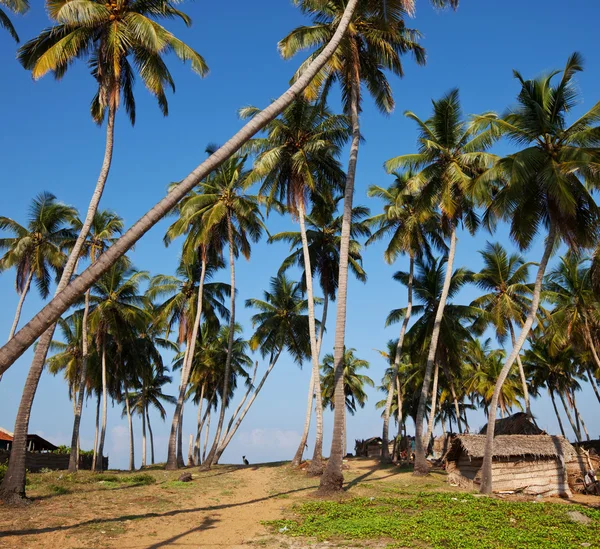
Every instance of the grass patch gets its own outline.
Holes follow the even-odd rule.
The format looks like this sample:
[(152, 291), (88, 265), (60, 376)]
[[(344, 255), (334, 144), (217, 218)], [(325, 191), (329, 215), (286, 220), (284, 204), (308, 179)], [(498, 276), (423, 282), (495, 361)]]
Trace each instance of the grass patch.
[(65, 487), (60, 485), (51, 484), (47, 486), (49, 487), (48, 488), (51, 493), (55, 495), (63, 495), (70, 494), (71, 490)]
[[(600, 510), (571, 505), (503, 501), (492, 498), (480, 498), (467, 494), (428, 493), (408, 494), (403, 497), (364, 497), (338, 502), (324, 501), (307, 503), (295, 508), (293, 519), (268, 522), (275, 532), (297, 537), (313, 537), (319, 540), (388, 540), (391, 547), (409, 547), (433, 549), (560, 549), (578, 547), (585, 543), (584, 547), (600, 548)], [(571, 521), (567, 513), (576, 509), (593, 520), (588, 526)]]
[(119, 484), (123, 483), (139, 485), (150, 485), (156, 483), (156, 479), (151, 474), (143, 474), (126, 475), (122, 475), (100, 474), (89, 477), (89, 482), (100, 483), (100, 482), (104, 483)]

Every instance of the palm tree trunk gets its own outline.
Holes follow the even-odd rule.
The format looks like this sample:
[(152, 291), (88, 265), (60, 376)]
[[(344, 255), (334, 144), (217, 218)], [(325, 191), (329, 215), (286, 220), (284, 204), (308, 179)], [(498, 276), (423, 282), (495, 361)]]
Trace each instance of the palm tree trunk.
[[(82, 227), (64, 268), (52, 302), (60, 308), (65, 307), (63, 311), (42, 326), (33, 319), (18, 333), (27, 335), (27, 326), (36, 325), (33, 330), (37, 332), (32, 341), (10, 360), (0, 366), (0, 376), (8, 367), (37, 337), (41, 336), (37, 344), (25, 385), (16, 419), (12, 448), (8, 468), (0, 489), (0, 499), (8, 503), (19, 503), (25, 496), (25, 460), (28, 428), (32, 405), (54, 333), (56, 320), (76, 299), (80, 295), (92, 285), (93, 281), (74, 295), (70, 304), (66, 306), (61, 294), (68, 286), (82, 251), (83, 245), (87, 237), (100, 201), (109, 172), (113, 154), (115, 109), (109, 108), (104, 159), (96, 186)], [(4, 362), (4, 346), (0, 351), (0, 363)], [(9, 342), (17, 343), (15, 335)]]
[[(530, 419), (534, 419), (531, 411), (530, 400), (527, 382), (519, 352), (516, 358), (523, 390), (523, 395), (525, 403), (527, 417)], [(513, 349), (516, 345), (516, 340), (514, 332), (514, 328), (511, 321), (509, 323), (509, 327)]]
[(190, 467), (194, 467), (195, 463), (194, 462), (194, 439), (193, 434), (190, 433), (188, 451), (188, 455), (187, 466)]
[(482, 473), (480, 492), (490, 494), (492, 490), (492, 463), (496, 410), (502, 386), (524, 343), (529, 333), (537, 314), (544, 274), (553, 249), (556, 238), (556, 230), (552, 221), (551, 221), (543, 255), (538, 268), (531, 303), (531, 307), (516, 344), (507, 359), (502, 369), (496, 384), (489, 411), (488, 424)]
[(235, 324), (235, 264), (234, 245), (232, 220), (229, 213), (227, 219), (228, 231), (229, 253), (231, 283), (230, 306), (230, 320), (228, 340), (228, 349), (224, 373), (223, 390), (220, 409), (215, 438), (207, 459), (204, 462), (203, 466), (207, 468), (211, 467), (219, 442), (224, 421), (225, 412), (228, 402), (229, 382), (234, 338)]
[(201, 388), (201, 393), (198, 406), (197, 421), (197, 432), (195, 441), (194, 452), (195, 458), (198, 465), (200, 464), (200, 442), (202, 427), (202, 411), (203, 407), (204, 397), (206, 382), (203, 382)]
[(302, 244), (306, 285), (307, 291), (309, 332), (312, 367), (312, 379), (316, 400), (316, 437), (313, 458), (307, 471), (311, 475), (319, 475), (323, 472), (322, 453), (323, 431), (323, 413), (318, 348), (316, 332), (312, 271), (306, 232), (304, 204), (301, 201), (298, 205), (298, 216), (299, 220)]
[(96, 412), (95, 431), (94, 446), (93, 451), (92, 470), (95, 471), (97, 462), (97, 453), (99, 432), (100, 416), (100, 401), (101, 397), (98, 393), (97, 402)]
[(79, 383), (79, 394), (77, 402), (77, 409), (74, 420), (71, 443), (71, 447), (68, 471), (70, 473), (76, 472), (78, 468), (78, 457), (74, 447), (79, 439), (80, 426), (83, 406), (83, 401), (85, 397), (85, 387), (87, 379), (88, 349), (88, 322), (90, 302), (90, 289), (85, 293), (85, 303), (82, 324), (82, 364)]
[(198, 461), (197, 465), (201, 465), (203, 463), (206, 452), (206, 447), (204, 453), (204, 458), (202, 455), (202, 448), (201, 435), (204, 425), (208, 420), (207, 429), (205, 437), (208, 441), (208, 433), (210, 425), (210, 411), (213, 401), (216, 396), (216, 390), (207, 402), (207, 408), (203, 415), (201, 423), (199, 425), (197, 436), (198, 448), (197, 461)]
[(171, 470), (177, 469), (180, 465), (179, 461), (181, 446), (181, 437), (180, 435), (182, 427), (183, 409), (184, 402), (194, 357), (199, 328), (201, 320), (203, 305), (203, 295), (207, 264), (206, 250), (203, 246), (202, 251), (202, 263), (198, 291), (197, 304), (197, 308), (191, 337), (186, 348), (187, 360), (184, 359), (184, 363), (182, 371), (181, 383), (177, 402), (170, 431), (166, 469)]
[(141, 415), (142, 419), (142, 468), (145, 468), (147, 465), (147, 450), (146, 427), (146, 420), (144, 407), (142, 407)]
[(146, 412), (145, 410), (146, 415), (148, 430), (150, 438), (151, 458), (151, 464), (154, 465), (155, 463), (155, 456), (154, 449), (153, 434), (150, 421), (149, 412), (148, 408), (146, 408)]
[[(346, 314), (348, 283), (348, 258), (351, 229), (354, 187), (360, 140), (360, 123), (359, 119), (360, 85), (358, 73), (352, 81), (351, 94), (351, 107), (352, 137), (345, 189), (340, 248), (340, 254), (336, 327), (334, 342), (335, 385), (334, 402), (334, 424), (330, 455), (325, 471), (321, 478), (319, 492), (324, 493), (342, 491), (343, 482), (342, 463), (343, 459), (342, 434), (344, 422), (345, 408), (344, 379), (343, 381), (344, 365)], [(350, 0), (346, 8), (352, 4)]]
[(49, 327), (105, 272), (177, 204), (184, 196), (210, 173), (235, 153), (257, 133), (286, 109), (304, 90), (334, 54), (346, 32), (359, 0), (349, 0), (335, 32), (329, 42), (295, 82), (277, 99), (252, 119), (219, 149), (197, 167), (129, 229), (122, 237), (64, 291), (49, 303), (0, 350), (0, 375)]
[(125, 383), (124, 387), (125, 393), (125, 400), (129, 431), (130, 445), (129, 467), (129, 471), (133, 471), (135, 468), (134, 443), (134, 435), (132, 417), (129, 398), (127, 385)]
[(208, 445), (211, 417), (211, 406), (209, 403), (209, 406), (207, 410), (208, 414), (206, 425), (206, 430), (205, 437), (203, 454), (202, 458), (202, 462), (205, 463), (206, 461), (206, 457)]
[(426, 441), (428, 448), (432, 436), (435, 419), (437, 402), (438, 392), (439, 370), (439, 364), (436, 360), (435, 366), (432, 391), (431, 412), (429, 418), (428, 425)]
[(598, 387), (596, 383), (594, 374), (593, 373), (589, 367), (586, 368), (586, 373), (588, 377), (590, 383), (592, 387), (598, 401), (600, 402), (600, 393), (598, 389)]
[(439, 304), (436, 313), (427, 360), (424, 378), (417, 411), (415, 430), (415, 455), (414, 474), (418, 475), (428, 473), (429, 467), (426, 457), (422, 437), (423, 422), (425, 415), (425, 410), (429, 395), (429, 391), (438, 342), (440, 329), (453, 272), (453, 267), (457, 237), (455, 224), (453, 223), (451, 228), (450, 245), (447, 261), (445, 278)]
[[(291, 466), (297, 467), (301, 463), (304, 451), (307, 446), (307, 442), (310, 426), (312, 413), (313, 401), (315, 397), (314, 392), (314, 387), (313, 372), (311, 368), (311, 375), (309, 385), (309, 389), (306, 413), (304, 427), (299, 446), (291, 463)], [(325, 291), (322, 318), (318, 341), (318, 354), (320, 358), (321, 347), (322, 349), (323, 336), (326, 324), (328, 309), (328, 303), (329, 301), (328, 292)]]
[(102, 420), (98, 450), (98, 456), (96, 464), (96, 470), (103, 471), (103, 455), (106, 431), (107, 417), (107, 401), (108, 397), (107, 386), (106, 357), (106, 349), (105, 343), (103, 340), (102, 345), (101, 367), (102, 371), (102, 394), (103, 398), (102, 409)]
[[(587, 441), (591, 441), (590, 436), (585, 424), (582, 416), (580, 413), (576, 403), (575, 393), (573, 389), (571, 392), (571, 397), (573, 405), (573, 409), (577, 418), (578, 428), (580, 423), (586, 436)], [(581, 430), (578, 431), (581, 433)]]
[(558, 409), (555, 401), (554, 392), (552, 389), (548, 388), (548, 391), (550, 395), (554, 410), (559, 426), (561, 433), (564, 438), (567, 438), (565, 432), (564, 428)]
[(13, 323), (10, 332), (9, 336), (8, 341), (10, 341), (14, 335), (19, 322), (23, 306), (25, 299), (30, 287), (34, 272), (35, 271), (31, 270), (27, 277), (26, 283), (20, 295)]
[(557, 390), (558, 394), (566, 414), (573, 431), (577, 440), (577, 442), (581, 442), (581, 434), (578, 430), (564, 397), (563, 391)]
[(411, 316), (412, 310), (412, 299), (414, 272), (414, 257), (410, 253), (409, 271), (409, 275), (407, 287), (407, 306), (403, 322), (401, 328), (395, 354), (393, 375), (388, 388), (388, 393), (384, 413), (382, 439), (382, 461), (389, 461), (388, 441), (389, 433), (389, 424), (390, 412), (393, 400), (394, 388), (398, 375), (402, 352), (404, 339)]
[(255, 400), (262, 388), (267, 378), (278, 360), (281, 353), (280, 349), (274, 357), (272, 357), (271, 362), (252, 396), (242, 411), (234, 425), (230, 430), (229, 428), (224, 440), (220, 445), (215, 454), (215, 462), (218, 462), (222, 454), (232, 439)]
[(177, 467), (180, 468), (185, 466), (183, 459), (182, 447), (183, 425), (183, 414), (184, 410), (185, 402), (181, 406), (179, 413), (179, 417), (177, 433)]
[(453, 400), (454, 407), (457, 420), (457, 429), (460, 434), (462, 434), (461, 416), (460, 412), (460, 408), (455, 388), (453, 379), (449, 371), (446, 361), (444, 361), (443, 364), (444, 374), (447, 380), (450, 387)]

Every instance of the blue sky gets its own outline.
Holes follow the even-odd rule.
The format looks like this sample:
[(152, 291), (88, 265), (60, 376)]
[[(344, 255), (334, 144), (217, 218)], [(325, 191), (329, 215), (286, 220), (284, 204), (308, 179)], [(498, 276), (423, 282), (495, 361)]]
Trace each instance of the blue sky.
[[(241, 126), (236, 110), (245, 105), (264, 106), (282, 91), (302, 58), (282, 61), (275, 43), (293, 28), (306, 21), (289, 0), (262, 0), (254, 2), (217, 3), (197, 0), (183, 5), (194, 21), (191, 29), (172, 21), (166, 25), (205, 57), (212, 72), (202, 80), (175, 59), (168, 59), (178, 90), (170, 99), (170, 117), (163, 118), (154, 101), (138, 81), (135, 89), (139, 114), (133, 129), (122, 112), (118, 114), (113, 166), (101, 206), (119, 212), (128, 227), (163, 195), (168, 184), (181, 179), (204, 158), (207, 143), (224, 141)], [(398, 108), (388, 118), (379, 114), (367, 97), (361, 121), (365, 141), (360, 150), (355, 200), (377, 212), (381, 205), (365, 196), (369, 184), (388, 185), (391, 181), (381, 167), (389, 157), (415, 151), (416, 127), (402, 115), (406, 109), (426, 118), (433, 99), (458, 86), (466, 114), (502, 109), (512, 103), (519, 88), (511, 73), (516, 67), (526, 78), (563, 65), (570, 53), (580, 50), (586, 59), (586, 71), (576, 79), (584, 97), (574, 116), (598, 100), (600, 56), (596, 40), (598, 4), (580, 0), (568, 8), (560, 0), (463, 0), (457, 13), (433, 10), (426, 0), (417, 0), (417, 16), (408, 24), (422, 32), (428, 55), (427, 67), (418, 67), (407, 57), (404, 80), (391, 78)], [(97, 177), (104, 148), (104, 130), (93, 123), (88, 112), (95, 85), (85, 64), (75, 64), (60, 83), (48, 76), (35, 83), (14, 59), (15, 47), (6, 33), (0, 32), (0, 63), (3, 68), (3, 122), (0, 140), (2, 155), (0, 214), (23, 222), (31, 197), (46, 189), (61, 200), (85, 210)], [(223, 457), (223, 462), (239, 462), (243, 453), (253, 462), (290, 458), (295, 450), (303, 422), (310, 371), (308, 363), (302, 370), (283, 356)], [(371, 362), (370, 376), (378, 383), (386, 366), (375, 349), (383, 349), (390, 338), (397, 336), (397, 327), (383, 328), (388, 310), (405, 305), (405, 290), (390, 278), (395, 271), (408, 268), (404, 259), (389, 267), (383, 260), (383, 245), (374, 245), (363, 253), (369, 279), (366, 285), (351, 281), (348, 302), (347, 346), (357, 348), (357, 355)], [(57, 444), (70, 441), (72, 410), (64, 380), (44, 372), (32, 412), (30, 428)], [(241, 259), (237, 268), (239, 319), (250, 337), (249, 311), (241, 307), (245, 299), (260, 296), (288, 250), (285, 245), (256, 244), (250, 263)], [(167, 222), (162, 221), (136, 247), (131, 256), (137, 268), (155, 273), (173, 273), (179, 252), (176, 244), (166, 249), (161, 241)], [(0, 384), (0, 425), (11, 431), (31, 356), (30, 350), (11, 367)], [(354, 439), (379, 435), (381, 420), (373, 405), (381, 396), (370, 389), (368, 407), (348, 419), (348, 448), (352, 451)], [(456, 263), (477, 271), (481, 264), (478, 252), (488, 239), (498, 240), (511, 248), (504, 226), (496, 234), (460, 235)], [(117, 407), (109, 409), (107, 450), (113, 467), (127, 466), (127, 429)], [(17, 302), (13, 271), (0, 275), (0, 334), (8, 334)], [(37, 4), (26, 16), (12, 18), (23, 41), (31, 38), (50, 22)], [(553, 433), (558, 430), (548, 398), (542, 397), (532, 404), (540, 426)], [(577, 397), (593, 437), (600, 434), (593, 421), (598, 403), (587, 388)], [(83, 413), (82, 447), (92, 447), (94, 406), (91, 400)], [(159, 461), (165, 459), (168, 426), (152, 416)], [(30, 318), (42, 304), (33, 290), (26, 300), (22, 320)], [(267, 222), (271, 233), (290, 228), (290, 221), (273, 215)], [(187, 439), (195, 426), (195, 410), (187, 406), (184, 430)], [(332, 309), (323, 351), (330, 352), (334, 330)], [(332, 415), (325, 414), (325, 453), (329, 450)], [(478, 292), (467, 287), (456, 300), (467, 304)], [(541, 257), (539, 241), (526, 254), (531, 261)], [(483, 415), (474, 413), (470, 421), (473, 428), (484, 423)], [(140, 425), (136, 425), (137, 465), (140, 461)], [(225, 270), (219, 279), (228, 280)]]

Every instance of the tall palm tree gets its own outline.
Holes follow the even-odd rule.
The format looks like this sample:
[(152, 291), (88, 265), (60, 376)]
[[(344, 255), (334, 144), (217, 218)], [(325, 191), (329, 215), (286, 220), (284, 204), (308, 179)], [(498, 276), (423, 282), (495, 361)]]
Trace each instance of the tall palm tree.
[[(276, 119), (266, 126), (267, 137), (254, 139), (248, 144), (250, 150), (257, 153), (251, 177), (262, 180), (259, 193), (265, 199), (268, 211), (271, 206), (285, 203), (291, 218), (299, 221), (303, 255), (304, 277), (307, 292), (312, 366), (312, 382), (317, 401), (316, 412), (317, 434), (312, 462), (308, 470), (313, 474), (322, 473), (322, 428), (323, 424), (319, 370), (319, 352), (316, 331), (312, 269), (308, 243), (305, 218), (310, 195), (338, 190), (342, 187), (345, 176), (338, 160), (342, 147), (351, 135), (347, 117), (333, 114), (321, 103), (312, 104), (304, 98), (299, 98)], [(241, 110), (241, 115), (244, 119), (257, 113), (258, 109), (252, 107)]]
[[(503, 246), (499, 243), (487, 243), (486, 248), (480, 252), (484, 263), (482, 270), (474, 276), (474, 280), (478, 287), (487, 292), (473, 301), (472, 305), (481, 309), (484, 313), (477, 322), (481, 331), (484, 326), (490, 325), (494, 328), (498, 341), (503, 342), (509, 334), (513, 347), (516, 342), (513, 324), (523, 325), (531, 304), (531, 286), (527, 283), (530, 266), (534, 264), (526, 261), (520, 254), (513, 254), (509, 256)], [(533, 419), (531, 411), (527, 381), (519, 354), (517, 360), (526, 412), (529, 418)]]
[[(5, 7), (12, 12), (18, 14), (25, 14), (29, 9), (29, 0), (0, 0), (0, 5)], [(20, 39), (12, 23), (3, 9), (0, 8), (0, 27), (5, 28), (14, 40), (18, 43)]]
[(270, 121), (276, 117), (304, 91), (312, 79), (334, 54), (348, 27), (359, 0), (349, 0), (336, 30), (329, 43), (315, 60), (306, 69), (302, 76), (289, 87), (282, 95), (246, 124), (220, 148), (195, 169), (151, 209), (152, 215), (146, 215), (119, 239), (116, 245), (104, 254), (102, 261), (91, 266), (75, 281), (66, 288), (59, 299), (53, 299), (36, 317), (36, 322), (29, 322), (13, 340), (0, 348), (0, 375), (10, 367), (14, 362), (68, 307), (112, 265), (122, 257), (142, 236), (171, 210), (191, 190), (225, 160), (229, 158)]
[[(350, 117), (352, 128), (352, 137), (344, 196), (344, 214), (341, 237), (339, 288), (334, 356), (336, 360), (337, 399), (331, 452), (326, 473), (321, 478), (321, 491), (341, 491), (343, 482), (342, 467), (343, 451), (341, 439), (345, 412), (342, 376), (346, 315), (348, 261), (355, 176), (360, 139), (361, 84), (365, 83), (379, 110), (388, 114), (395, 108), (391, 88), (383, 71), (388, 70), (399, 77), (404, 75), (400, 56), (411, 52), (419, 64), (425, 64), (424, 50), (418, 43), (419, 33), (406, 27), (403, 20), (407, 14), (406, 0), (392, 0), (382, 3), (377, 0), (361, 0), (354, 12), (350, 26), (335, 52), (307, 88), (305, 94), (308, 99), (315, 99), (322, 92), (327, 93), (333, 82), (338, 81), (341, 87), (344, 112)], [(283, 58), (289, 58), (304, 49), (315, 48), (297, 72), (296, 78), (302, 76), (304, 70), (321, 54), (334, 33), (338, 22), (345, 12), (346, 4), (344, 0), (332, 0), (325, 3), (319, 0), (296, 0), (301, 10), (314, 20), (312, 25), (297, 28), (280, 41), (279, 48)]]
[(114, 353), (121, 352), (125, 341), (135, 337), (136, 328), (142, 328), (148, 320), (148, 312), (144, 307), (145, 301), (144, 297), (140, 292), (140, 284), (149, 278), (146, 272), (132, 270), (127, 261), (121, 261), (115, 265), (93, 286), (90, 298), (90, 327), (101, 357), (103, 406), (102, 411), (102, 426), (98, 446), (99, 464), (102, 460), (106, 429), (108, 394), (107, 359), (115, 360), (115, 356), (108, 357), (110, 349), (108, 345), (112, 344)]
[(27, 225), (22, 225), (8, 217), (0, 217), (0, 230), (10, 231), (15, 236), (0, 238), (0, 250), (7, 250), (0, 260), (0, 273), (14, 267), (16, 271), (15, 287), (20, 297), (8, 340), (12, 339), (17, 329), (25, 299), (34, 279), (40, 295), (44, 300), (48, 297), (53, 276), (58, 280), (66, 262), (66, 257), (62, 250), (64, 242), (72, 236), (71, 226), (77, 214), (75, 209), (58, 201), (54, 195), (48, 192), (42, 192), (33, 199), (29, 209)]
[(309, 305), (307, 300), (303, 299), (300, 285), (287, 279), (286, 275), (281, 273), (271, 279), (269, 292), (264, 291), (264, 299), (248, 299), (245, 306), (255, 308), (258, 312), (252, 316), (252, 321), (255, 332), (250, 340), (250, 348), (254, 351), (259, 350), (263, 358), (268, 357), (268, 366), (263, 376), (244, 407), (238, 407), (239, 412), (232, 415), (232, 419), (215, 455), (215, 459), (219, 459), (234, 435), (255, 400), (283, 351), (287, 351), (293, 359), (296, 364), (300, 365), (311, 354), (309, 328), (309, 319), (306, 313)]
[[(235, 319), (235, 259), (241, 252), (247, 260), (251, 256), (251, 241), (257, 242), (262, 234), (264, 226), (256, 197), (246, 194), (245, 190), (249, 183), (248, 178), (249, 174), (245, 167), (247, 157), (243, 155), (235, 155), (220, 165), (217, 171), (201, 184), (201, 192), (190, 196), (182, 207), (180, 215), (188, 224), (196, 224), (200, 229), (198, 236), (199, 241), (221, 251), (227, 244), (229, 251), (229, 262), (231, 279), (230, 306), (230, 322), (228, 352), (223, 379), (223, 395), (228, 395), (229, 374), (234, 333)], [(224, 421), (226, 400), (224, 399), (221, 404), (214, 445), (204, 466), (210, 467), (220, 439)], [(167, 467), (172, 468), (176, 466), (175, 457), (170, 445)], [(208, 152), (214, 149), (210, 146)]]
[[(412, 313), (414, 266), (416, 257), (432, 257), (430, 242), (438, 249), (445, 250), (445, 245), (439, 231), (440, 220), (436, 212), (430, 208), (423, 208), (417, 197), (407, 191), (407, 183), (413, 175), (410, 171), (395, 174), (395, 181), (388, 189), (372, 185), (368, 190), (368, 196), (384, 200), (383, 213), (373, 216), (369, 221), (376, 229), (366, 243), (368, 245), (389, 235), (389, 242), (383, 255), (387, 263), (393, 264), (399, 255), (409, 254), (409, 276), (407, 282), (407, 307), (397, 343), (398, 348), (394, 355), (393, 373), (389, 381), (388, 395), (383, 415), (382, 448), (382, 460), (389, 460), (389, 420), (397, 374), (401, 362), (404, 339)], [(399, 399), (400, 394), (396, 391)]]
[[(364, 408), (368, 397), (364, 390), (364, 386), (374, 387), (374, 383), (372, 379), (366, 375), (358, 373), (358, 370), (369, 368), (369, 362), (355, 356), (356, 348), (345, 349), (344, 356), (344, 368), (343, 377), (345, 401), (346, 408), (352, 416), (356, 413), (357, 407)], [(323, 407), (329, 407), (333, 410), (335, 407), (335, 366), (334, 357), (331, 353), (324, 356), (322, 367), (321, 382), (323, 394)], [(344, 450), (346, 450), (346, 440), (347, 432), (345, 424), (342, 437)]]
[(393, 158), (384, 163), (389, 172), (401, 168), (415, 170), (415, 174), (408, 182), (409, 189), (418, 194), (426, 206), (439, 208), (441, 217), (441, 230), (450, 239), (445, 283), (436, 316), (436, 320), (427, 357), (427, 362), (421, 396), (415, 436), (415, 474), (425, 474), (429, 469), (422, 437), (422, 425), (433, 372), (441, 322), (443, 317), (454, 261), (458, 227), (462, 223), (473, 233), (480, 222), (474, 208), (470, 190), (474, 178), (493, 163), (494, 157), (484, 152), (492, 143), (491, 131), (480, 132), (467, 124), (462, 115), (458, 89), (453, 89), (439, 100), (433, 102), (433, 115), (424, 122), (411, 112), (405, 113), (407, 117), (415, 121), (419, 129), (418, 152)]
[(506, 182), (498, 191), (490, 207), (490, 215), (503, 217), (509, 220), (511, 237), (521, 249), (528, 249), (541, 224), (548, 230), (542, 257), (537, 272), (528, 314), (520, 334), (500, 373), (490, 410), (490, 419), (483, 464), (481, 489), (482, 493), (490, 493), (492, 489), (491, 469), (496, 408), (502, 385), (525, 341), (537, 315), (544, 274), (550, 257), (558, 242), (563, 241), (572, 249), (591, 247), (597, 243), (599, 211), (588, 189), (600, 185), (600, 173), (597, 169), (600, 153), (597, 136), (599, 129), (597, 123), (600, 112), (600, 102), (571, 125), (567, 125), (567, 114), (576, 103), (579, 95), (574, 87), (573, 76), (582, 70), (582, 57), (576, 53), (569, 58), (558, 82), (553, 81), (562, 71), (556, 71), (533, 80), (526, 80), (516, 71), (515, 76), (522, 85), (516, 105), (502, 118), (492, 113), (475, 118), (475, 125), (492, 128), (495, 132), (503, 134), (520, 147), (518, 151), (501, 159), (493, 170), (481, 179), (481, 184), (499, 180)]
[[(121, 234), (124, 226), (122, 218), (112, 211), (102, 210), (95, 213), (92, 223), (81, 252), (81, 257), (94, 263), (103, 252), (116, 241), (117, 235)], [(71, 451), (68, 472), (73, 473), (78, 469), (78, 460), (76, 452), (76, 444), (79, 439), (79, 434), (87, 372), (87, 365), (89, 353), (89, 334), (88, 326), (90, 303), (90, 290), (88, 289), (85, 294), (84, 309), (82, 319), (82, 335), (81, 342), (82, 362), (80, 371), (79, 392), (76, 402), (76, 411), (74, 420), (71, 444)], [(77, 240), (74, 235), (70, 242), (66, 242), (68, 247), (74, 246)], [(76, 229), (81, 229), (81, 221), (77, 220), (75, 224)]]
[[(308, 254), (313, 276), (317, 278), (324, 296), (321, 323), (317, 345), (318, 356), (320, 354), (327, 318), (329, 302), (335, 301), (339, 282), (339, 268), (341, 233), (343, 216), (337, 214), (337, 206), (342, 197), (333, 198), (330, 193), (312, 196), (313, 208), (305, 220)], [(361, 237), (368, 237), (370, 233), (364, 221), (370, 210), (361, 206), (353, 208), (351, 235), (348, 257), (350, 271), (362, 282), (366, 282), (366, 273), (362, 267), (361, 246), (357, 239)], [(307, 275), (305, 268), (304, 251), (302, 236), (300, 232), (284, 232), (271, 236), (270, 242), (284, 241), (289, 243), (292, 252), (283, 262), (279, 272), (283, 272), (294, 266), (300, 267), (303, 271), (301, 282), (305, 288)], [(313, 401), (318, 399), (314, 384), (315, 374), (313, 370), (309, 385), (308, 400), (303, 432), (298, 448), (292, 461), (292, 466), (298, 466), (302, 459), (308, 437), (313, 405)], [(313, 454), (311, 466), (313, 473), (321, 461), (321, 452)], [(316, 447), (322, 434), (317, 420)], [(317, 402), (315, 414), (319, 414), (319, 403)]]

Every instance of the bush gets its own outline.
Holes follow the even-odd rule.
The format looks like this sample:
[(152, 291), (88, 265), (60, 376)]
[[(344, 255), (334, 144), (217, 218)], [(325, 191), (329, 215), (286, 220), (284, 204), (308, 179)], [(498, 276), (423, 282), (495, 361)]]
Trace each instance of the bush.
[(1, 483), (5, 475), (7, 468), (7, 464), (0, 464), (0, 481)]

